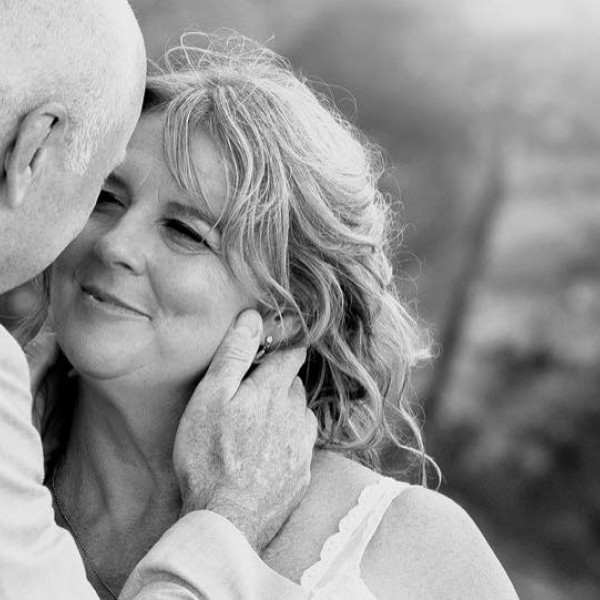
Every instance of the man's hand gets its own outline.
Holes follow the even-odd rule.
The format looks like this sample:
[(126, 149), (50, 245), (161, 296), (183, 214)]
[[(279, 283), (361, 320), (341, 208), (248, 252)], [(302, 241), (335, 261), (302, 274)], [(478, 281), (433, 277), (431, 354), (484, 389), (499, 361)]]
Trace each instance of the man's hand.
[(198, 509), (208, 509), (223, 515), (242, 531), (255, 549), (260, 552), (272, 539), (303, 496), (310, 480), (310, 466), (317, 429), (316, 417), (306, 406), (306, 394), (297, 373), (305, 359), (305, 351), (300, 349), (278, 351), (271, 354), (245, 379), (258, 348), (262, 331), (262, 322), (257, 312), (249, 310), (241, 314), (221, 344), (205, 376), (195, 391), (181, 420), (175, 441), (173, 459), (182, 492), (183, 514)]

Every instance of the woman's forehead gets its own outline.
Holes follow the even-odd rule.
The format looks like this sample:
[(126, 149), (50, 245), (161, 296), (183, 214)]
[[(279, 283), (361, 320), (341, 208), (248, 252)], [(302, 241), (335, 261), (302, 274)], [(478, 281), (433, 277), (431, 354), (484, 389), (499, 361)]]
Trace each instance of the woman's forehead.
[[(165, 117), (159, 113), (142, 116), (128, 146), (126, 158), (114, 171), (111, 179), (137, 189), (144, 188), (153, 188), (162, 200), (170, 202), (176, 201), (194, 206), (199, 206), (210, 213), (216, 218), (221, 215), (226, 203), (228, 186), (225, 167), (216, 145), (204, 128), (198, 127), (189, 135), (188, 144), (181, 144), (169, 149), (165, 148), (165, 144), (174, 142), (174, 136), (165, 136)], [(167, 161), (167, 152), (173, 160)]]

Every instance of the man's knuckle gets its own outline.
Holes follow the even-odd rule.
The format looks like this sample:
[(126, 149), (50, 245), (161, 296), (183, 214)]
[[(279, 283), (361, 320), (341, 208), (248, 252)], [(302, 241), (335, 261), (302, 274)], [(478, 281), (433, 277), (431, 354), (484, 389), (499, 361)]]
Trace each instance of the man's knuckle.
[(226, 378), (234, 378), (242, 369), (241, 361), (232, 353), (228, 353), (226, 354), (220, 354), (214, 357), (211, 363), (209, 371), (206, 376), (212, 378), (219, 380)]

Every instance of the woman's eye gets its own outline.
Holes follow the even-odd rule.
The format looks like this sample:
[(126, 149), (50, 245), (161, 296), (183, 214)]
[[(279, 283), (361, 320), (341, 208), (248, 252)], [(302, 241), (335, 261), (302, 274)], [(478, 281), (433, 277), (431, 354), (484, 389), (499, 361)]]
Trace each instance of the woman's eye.
[(182, 238), (189, 243), (190, 242), (199, 245), (207, 245), (206, 238), (192, 228), (181, 221), (174, 219), (168, 219), (165, 224), (173, 233)]
[(119, 200), (117, 196), (105, 190), (101, 190), (96, 202), (96, 208), (111, 206), (118, 207), (122, 207), (124, 206), (123, 202)]

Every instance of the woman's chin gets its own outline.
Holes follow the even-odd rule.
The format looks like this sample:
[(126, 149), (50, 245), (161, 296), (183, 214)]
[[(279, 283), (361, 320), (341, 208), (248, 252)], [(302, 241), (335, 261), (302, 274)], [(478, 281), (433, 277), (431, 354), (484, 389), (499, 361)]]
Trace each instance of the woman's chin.
[(142, 352), (126, 340), (121, 340), (119, 344), (101, 337), (63, 334), (59, 331), (57, 335), (57, 342), (63, 353), (78, 374), (101, 379), (117, 378), (125, 376), (140, 368)]

